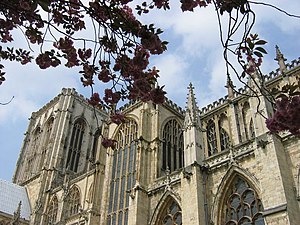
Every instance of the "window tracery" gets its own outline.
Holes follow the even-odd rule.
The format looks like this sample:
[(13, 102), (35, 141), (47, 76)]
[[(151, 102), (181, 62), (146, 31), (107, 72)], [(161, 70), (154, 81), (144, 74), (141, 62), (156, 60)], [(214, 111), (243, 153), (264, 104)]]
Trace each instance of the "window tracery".
[(216, 153), (217, 153), (217, 141), (215, 125), (213, 120), (209, 120), (208, 124), (207, 125), (207, 136), (208, 152), (208, 156), (210, 156)]
[(81, 148), (85, 129), (85, 123), (82, 119), (78, 119), (74, 124), (71, 137), (69, 148), (66, 165), (66, 168), (72, 171), (77, 172), (78, 168), (79, 161), (81, 152)]
[(80, 204), (80, 193), (77, 187), (73, 187), (70, 192), (69, 195), (69, 199), (68, 197), (69, 203), (69, 216), (70, 216), (74, 215), (78, 213), (81, 205)]
[(167, 205), (162, 211), (160, 214), (160, 216), (158, 219), (158, 225), (182, 225), (182, 212), (180, 207), (176, 202), (175, 200), (171, 199)]
[(261, 202), (256, 193), (254, 189), (252, 189), (246, 181), (240, 177), (236, 177), (231, 187), (225, 200), (224, 211), (225, 216), (222, 224), (227, 225), (265, 225), (264, 220), (262, 215), (263, 207)]
[(227, 132), (226, 132), (224, 128), (220, 127), (220, 139), (221, 151), (225, 150), (229, 148), (229, 136)]
[(54, 196), (51, 201), (48, 207), (47, 214), (47, 220), (46, 224), (51, 225), (56, 223), (58, 210), (58, 200), (56, 196)]
[(135, 184), (136, 162), (136, 155), (137, 145), (136, 141), (137, 137), (137, 123), (130, 119), (127, 123), (122, 124), (116, 136), (117, 146), (114, 152), (112, 161), (112, 170), (110, 186), (109, 201), (108, 210), (107, 225), (127, 225), (128, 223), (129, 194), (125, 191), (133, 189), (132, 188)]
[(168, 121), (164, 127), (163, 132), (163, 139), (162, 160), (162, 170), (166, 171), (168, 168), (171, 172), (183, 167), (184, 158), (183, 147), (183, 132), (181, 127), (179, 123), (174, 119)]

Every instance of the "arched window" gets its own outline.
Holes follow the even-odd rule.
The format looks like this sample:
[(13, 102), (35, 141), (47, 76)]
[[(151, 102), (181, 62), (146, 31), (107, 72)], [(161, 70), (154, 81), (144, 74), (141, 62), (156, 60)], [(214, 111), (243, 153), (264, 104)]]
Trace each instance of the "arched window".
[(217, 153), (217, 140), (216, 133), (215, 124), (213, 120), (209, 120), (208, 124), (207, 125), (207, 136), (208, 152), (208, 156), (210, 156), (216, 153)]
[(225, 150), (229, 148), (229, 136), (227, 132), (226, 132), (224, 128), (220, 127), (220, 139), (221, 151)]
[(82, 119), (78, 119), (74, 124), (71, 137), (68, 153), (67, 157), (66, 168), (75, 172), (77, 172), (80, 158), (82, 142), (85, 129), (85, 123)]
[(46, 124), (45, 129), (45, 134), (43, 142), (42, 150), (41, 155), (39, 168), (41, 169), (43, 167), (44, 163), (47, 158), (47, 152), (49, 145), (50, 138), (52, 130), (54, 119), (55, 118), (51, 117)]
[(136, 142), (137, 136), (137, 123), (130, 119), (127, 123), (122, 124), (116, 136), (117, 146), (114, 152), (112, 166), (108, 210), (107, 225), (127, 225), (128, 223), (129, 194), (125, 191), (132, 189), (135, 184), (136, 162), (136, 152), (137, 146)]
[(184, 156), (183, 151), (183, 132), (181, 127), (179, 123), (174, 119), (173, 119), (169, 121), (168, 121), (164, 127), (163, 132), (163, 141), (162, 162), (162, 170), (166, 171), (165, 170), (169, 169), (171, 172), (183, 167)]
[(264, 225), (264, 220), (262, 215), (263, 207), (261, 202), (256, 193), (254, 189), (253, 190), (245, 180), (238, 176), (234, 180), (231, 186), (228, 190), (224, 204), (224, 209), (223, 214), (224, 216), (222, 224), (225, 225), (253, 225), (251, 224), (260, 225)]
[(28, 178), (37, 173), (38, 169), (38, 156), (41, 136), (41, 128), (39, 127), (37, 127), (34, 131), (33, 133), (32, 140), (30, 147), (28, 156), (27, 161), (27, 168), (26, 170), (27, 174), (27, 178)]
[(154, 224), (161, 225), (182, 225), (182, 213), (181, 209), (177, 203), (176, 202), (176, 201), (171, 198), (168, 202), (166, 206), (167, 207), (164, 207), (162, 211), (159, 215), (158, 221)]
[(46, 224), (51, 225), (56, 223), (58, 210), (58, 200), (56, 196), (54, 196), (50, 202), (47, 210), (47, 220)]
[(78, 213), (80, 208), (80, 193), (77, 187), (73, 187), (70, 191), (68, 198), (69, 207), (68, 208), (69, 212), (68, 215), (70, 216), (74, 215)]

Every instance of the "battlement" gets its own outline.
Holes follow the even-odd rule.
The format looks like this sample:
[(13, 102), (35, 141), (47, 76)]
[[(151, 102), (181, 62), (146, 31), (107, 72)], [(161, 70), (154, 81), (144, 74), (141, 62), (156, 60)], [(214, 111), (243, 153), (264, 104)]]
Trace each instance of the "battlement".
[(183, 115), (184, 115), (185, 112), (182, 108), (172, 101), (170, 99), (166, 98), (166, 100), (164, 104), (168, 105), (170, 107), (174, 110), (178, 112)]
[[(227, 95), (218, 100), (206, 106), (199, 110), (200, 112), (200, 114), (205, 114), (219, 107), (228, 102), (228, 97)], [(264, 75), (265, 82), (269, 82), (278, 77), (282, 75), (282, 74), (279, 68), (275, 69), (277, 70), (272, 71), (268, 74)], [(300, 65), (300, 57), (297, 59), (292, 60), (290, 63), (285, 64), (288, 72), (297, 67)], [(247, 93), (248, 88), (245, 86), (238, 89), (238, 90), (234, 92), (234, 99), (242, 96)]]

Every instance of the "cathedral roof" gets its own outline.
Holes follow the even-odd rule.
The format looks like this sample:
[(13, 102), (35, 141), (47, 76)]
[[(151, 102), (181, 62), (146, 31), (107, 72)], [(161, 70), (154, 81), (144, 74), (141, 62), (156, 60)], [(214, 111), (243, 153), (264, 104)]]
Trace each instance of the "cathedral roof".
[(21, 203), (21, 218), (24, 218), (25, 220), (29, 220), (31, 212), (28, 196), (25, 187), (20, 186), (1, 179), (0, 180), (0, 212), (2, 212), (10, 215), (14, 215), (14, 213), (18, 208), (20, 201)]

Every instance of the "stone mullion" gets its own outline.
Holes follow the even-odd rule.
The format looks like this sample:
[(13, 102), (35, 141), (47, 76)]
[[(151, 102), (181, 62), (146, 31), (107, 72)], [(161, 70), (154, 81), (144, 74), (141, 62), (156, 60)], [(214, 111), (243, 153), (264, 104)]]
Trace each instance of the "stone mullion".
[(219, 118), (219, 116), (215, 116), (213, 120), (215, 125), (215, 133), (216, 137), (215, 135), (217, 146), (217, 152), (221, 152), (221, 148), (220, 133)]

